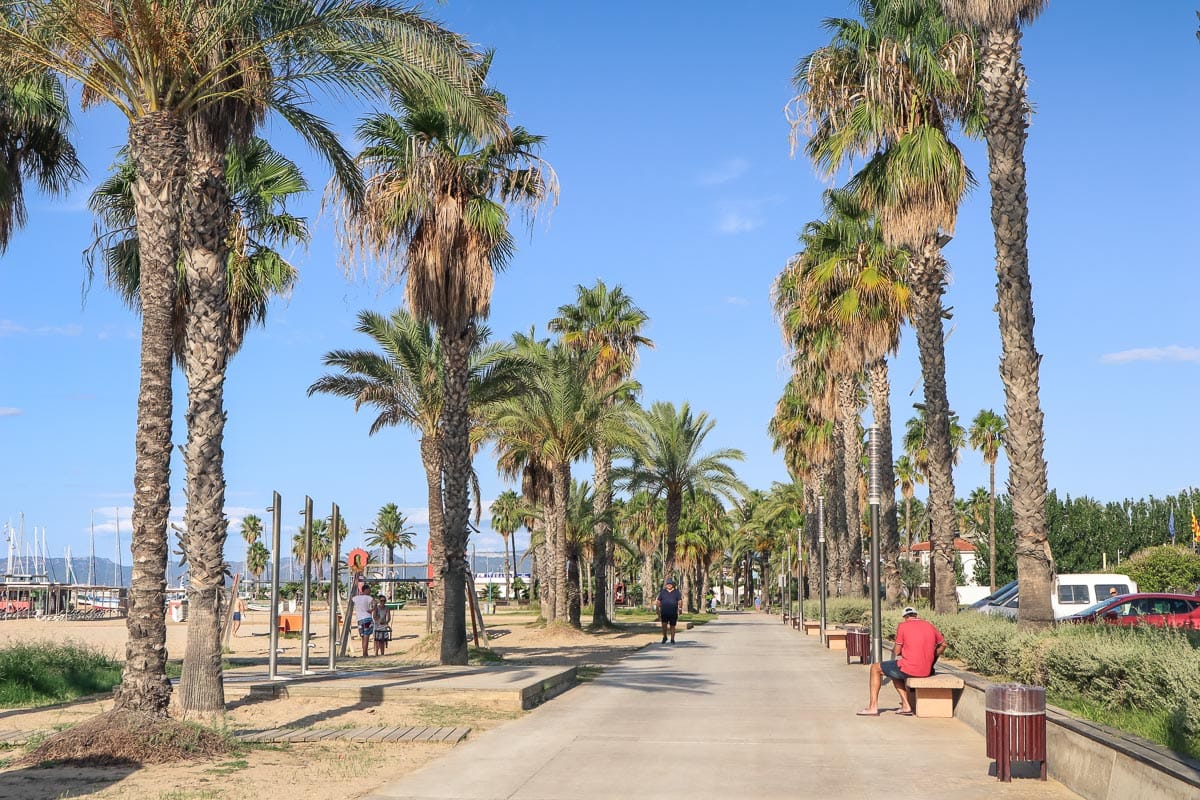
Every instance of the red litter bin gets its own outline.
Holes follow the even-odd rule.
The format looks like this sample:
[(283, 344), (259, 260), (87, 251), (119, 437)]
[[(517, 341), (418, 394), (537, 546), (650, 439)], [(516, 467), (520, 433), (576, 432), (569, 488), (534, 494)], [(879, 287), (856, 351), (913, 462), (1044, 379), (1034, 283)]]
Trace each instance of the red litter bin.
[(1011, 781), (1011, 765), (1013, 761), (1040, 762), (1040, 777), (1043, 782), (1047, 778), (1045, 688), (1015, 684), (1002, 684), (989, 687), (986, 691), (986, 739), (987, 757), (996, 761), (998, 780), (1006, 782)]

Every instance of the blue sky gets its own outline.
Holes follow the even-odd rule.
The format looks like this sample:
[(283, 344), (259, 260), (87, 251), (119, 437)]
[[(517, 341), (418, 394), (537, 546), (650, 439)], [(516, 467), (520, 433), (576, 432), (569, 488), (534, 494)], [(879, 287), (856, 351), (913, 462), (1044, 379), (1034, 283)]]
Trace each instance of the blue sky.
[[(514, 121), (549, 138), (544, 155), (561, 177), (562, 199), (548, 219), (519, 234), (521, 251), (497, 281), (490, 324), (497, 336), (540, 326), (596, 277), (621, 285), (652, 318), (647, 333), (656, 343), (638, 368), (647, 401), (689, 402), (717, 420), (708, 444), (745, 450), (742, 478), (761, 489), (788, 477), (764, 430), (786, 377), (786, 358), (769, 306), (769, 284), (795, 249), (797, 231), (819, 214), (822, 183), (806, 160), (790, 158), (785, 107), (795, 63), (824, 41), (820, 20), (854, 12), (844, 2), (755, 3), (733, 12), (727, 3), (448, 1), (431, 14), (495, 52), (493, 84), (508, 95)], [(1062, 493), (1108, 499), (1169, 494), (1193, 484), (1200, 439), (1193, 412), (1200, 348), (1194, 322), (1198, 155), (1195, 148), (1200, 58), (1194, 9), (1183, 3), (1126, 4), (1054, 2), (1025, 36), (1025, 60), (1036, 110), (1028, 145), (1031, 256), (1050, 483)], [(87, 290), (81, 255), (93, 235), (85, 200), (125, 139), (123, 123), (108, 111), (75, 112), (76, 133), (90, 172), (89, 184), (65, 199), (30, 198), (30, 223), (0, 259), (0, 521), (45, 529), (51, 555), (86, 553), (91, 510), (95, 510), (97, 554), (112, 557), (115, 516), (128, 546), (138, 365), (138, 322), (99, 279)], [(232, 559), (243, 556), (237, 525), (243, 513), (265, 514), (273, 489), (284, 495), (285, 531), (294, 531), (307, 493), (322, 516), (338, 501), (356, 544), (382, 504), (395, 501), (417, 524), (425, 520), (425, 487), (414, 435), (400, 428), (367, 437), (370, 417), (340, 399), (305, 395), (330, 349), (368, 346), (352, 329), (359, 309), (393, 310), (402, 290), (341, 272), (330, 219), (319, 216), (323, 169), (285, 132), (273, 127), (268, 135), (307, 169), (316, 191), (296, 209), (314, 222), (313, 246), (294, 255), (302, 277), (292, 297), (273, 306), (267, 328), (253, 331), (229, 369), (225, 442)], [(945, 301), (954, 308), (947, 351), (951, 407), (967, 422), (982, 408), (1003, 409), (984, 148), (962, 143), (980, 185), (967, 200), (947, 256), (954, 276)], [(893, 415), (900, 429), (920, 396), (916, 348), (907, 334), (893, 367)], [(979, 454), (967, 451), (955, 475), (960, 496), (987, 482)], [(505, 488), (487, 451), (475, 461), (487, 503)], [(329, 103), (316, 109), (349, 135), (361, 109)], [(173, 519), (182, 518), (184, 468), (177, 462), (172, 477)], [(480, 552), (500, 547), (485, 521), (475, 542)], [(178, 415), (174, 440), (186, 436)]]

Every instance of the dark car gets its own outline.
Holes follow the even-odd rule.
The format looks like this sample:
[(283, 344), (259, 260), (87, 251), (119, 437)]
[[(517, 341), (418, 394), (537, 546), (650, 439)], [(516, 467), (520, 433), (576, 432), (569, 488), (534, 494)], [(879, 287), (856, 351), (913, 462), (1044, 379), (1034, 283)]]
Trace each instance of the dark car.
[(1159, 627), (1175, 627), (1193, 629), (1200, 629), (1200, 596), (1165, 593), (1133, 593), (1108, 598), (1062, 620), (1077, 623), (1088, 622), (1099, 622), (1115, 625), (1128, 626), (1143, 624)]

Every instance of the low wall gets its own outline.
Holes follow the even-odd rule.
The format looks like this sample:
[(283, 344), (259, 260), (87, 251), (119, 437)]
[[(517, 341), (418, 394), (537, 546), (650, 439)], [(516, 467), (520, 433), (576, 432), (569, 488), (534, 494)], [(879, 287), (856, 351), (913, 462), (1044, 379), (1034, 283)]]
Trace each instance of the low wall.
[[(1200, 764), (1140, 738), (1097, 723), (1081, 720), (1050, 705), (1047, 710), (1047, 735), (1048, 773), (1053, 778), (1088, 800), (1196, 800), (1200, 795)], [(955, 717), (984, 736), (985, 730), (985, 692), (992, 684), (974, 674), (939, 665), (938, 671), (957, 675), (965, 681), (965, 687), (955, 706)]]

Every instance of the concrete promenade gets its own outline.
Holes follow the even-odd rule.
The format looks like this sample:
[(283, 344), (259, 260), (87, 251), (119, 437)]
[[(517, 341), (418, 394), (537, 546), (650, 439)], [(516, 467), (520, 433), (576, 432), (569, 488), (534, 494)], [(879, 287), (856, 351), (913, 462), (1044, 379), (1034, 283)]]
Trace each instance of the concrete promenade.
[[(718, 621), (678, 634), (678, 644), (653, 645), (606, 670), (599, 678), (559, 696), (519, 720), (488, 731), (401, 781), (383, 786), (366, 796), (372, 800), (485, 800), (507, 798), (526, 800), (591, 800), (595, 798), (708, 798), (760, 800), (775, 798), (921, 799), (1076, 798), (1058, 783), (1021, 779), (1003, 785), (990, 775), (983, 738), (958, 721), (901, 717), (887, 710), (878, 718), (857, 717), (854, 712), (866, 704), (867, 667), (847, 665), (843, 654), (826, 650), (816, 637), (806, 637), (784, 625), (778, 617), (746, 612), (724, 614)], [(896, 709), (897, 697), (889, 684), (881, 694), (881, 709)]]

